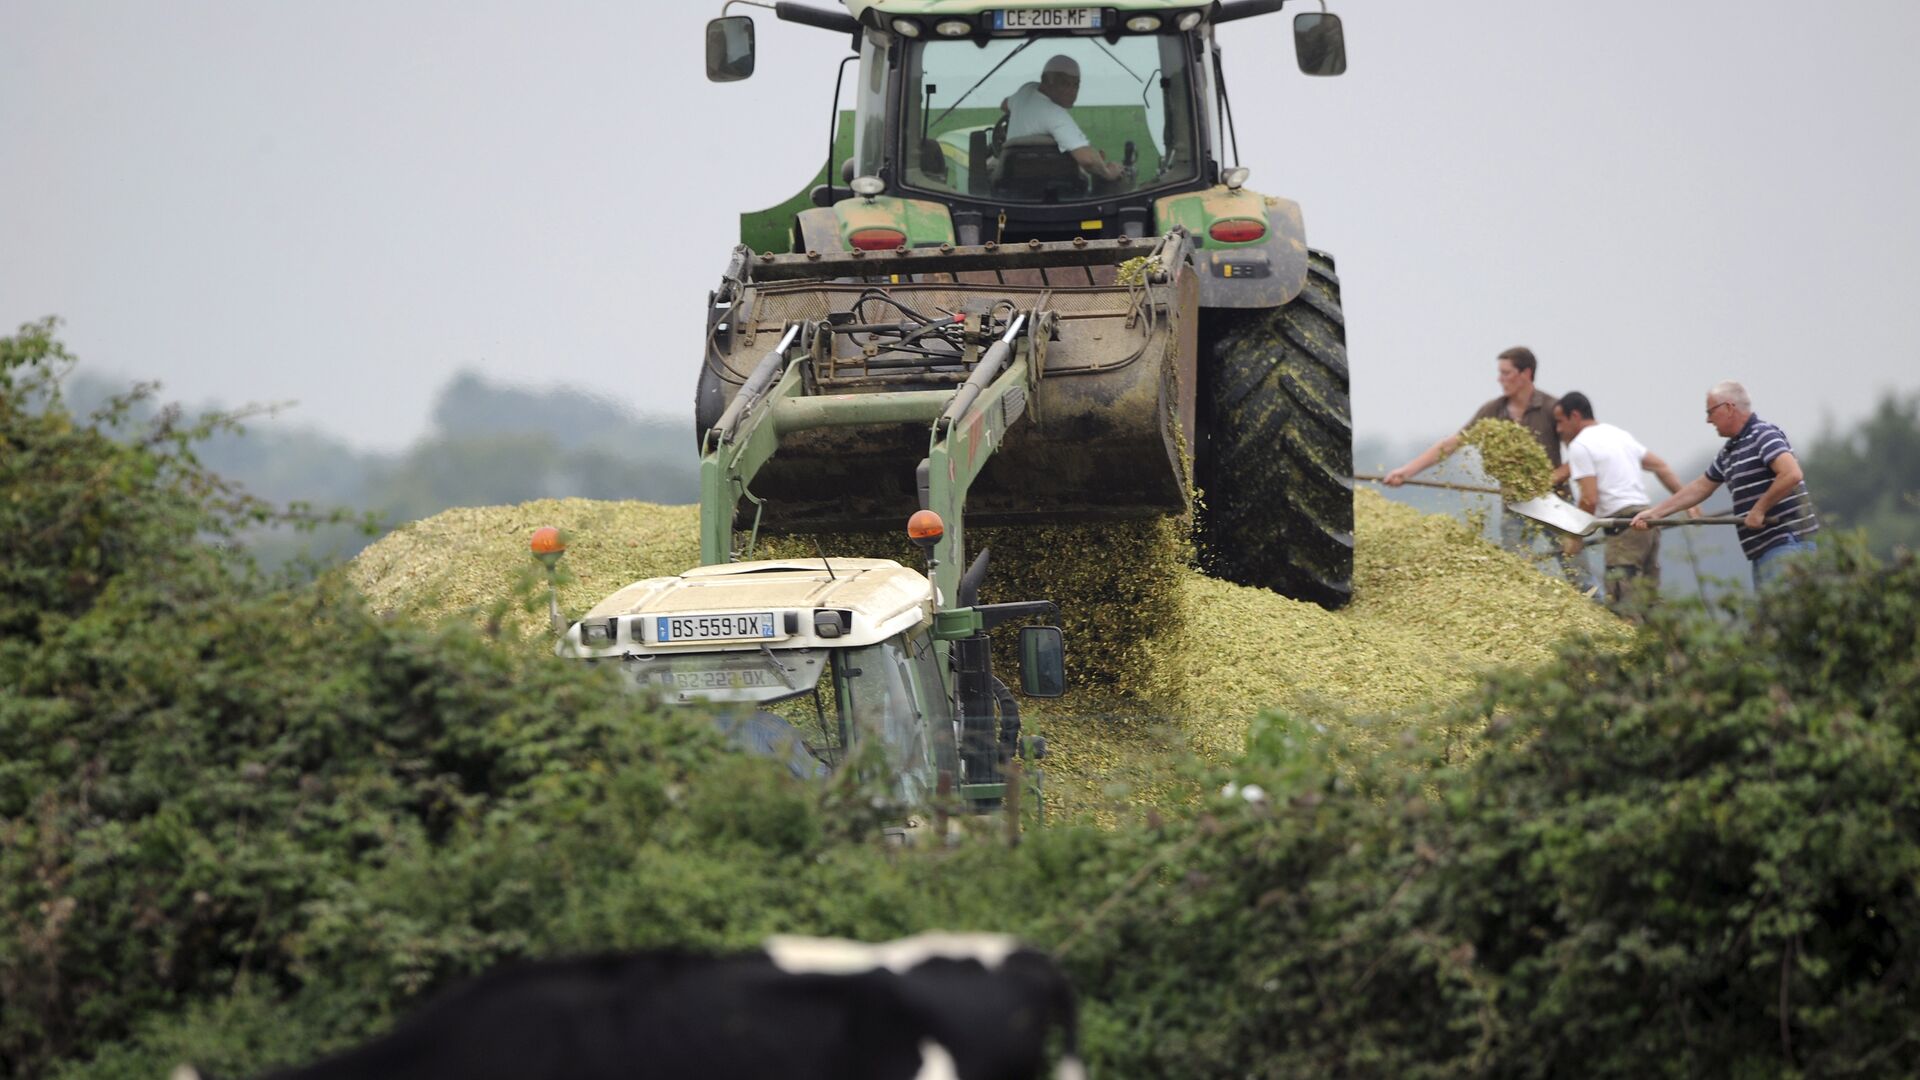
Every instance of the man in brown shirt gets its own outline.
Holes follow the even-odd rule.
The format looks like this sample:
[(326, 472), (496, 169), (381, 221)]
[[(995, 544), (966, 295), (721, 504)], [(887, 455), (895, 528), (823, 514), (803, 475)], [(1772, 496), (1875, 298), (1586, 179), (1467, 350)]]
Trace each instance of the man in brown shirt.
[[(1496, 373), (1502, 394), (1481, 406), (1462, 429), (1483, 418), (1504, 418), (1528, 428), (1540, 443), (1554, 469), (1553, 477), (1556, 484), (1564, 483), (1567, 475), (1553, 413), (1557, 398), (1534, 387), (1538, 361), (1530, 349), (1519, 345), (1499, 353)], [(1537, 524), (1506, 509), (1501, 518), (1502, 546), (1535, 561), (1545, 532)], [(1387, 485), (1396, 487), (1454, 452), (1462, 442), (1460, 431), (1446, 436), (1383, 478)], [(1566, 578), (1582, 591), (1597, 589), (1584, 555), (1568, 553), (1563, 546), (1548, 540), (1548, 545)]]

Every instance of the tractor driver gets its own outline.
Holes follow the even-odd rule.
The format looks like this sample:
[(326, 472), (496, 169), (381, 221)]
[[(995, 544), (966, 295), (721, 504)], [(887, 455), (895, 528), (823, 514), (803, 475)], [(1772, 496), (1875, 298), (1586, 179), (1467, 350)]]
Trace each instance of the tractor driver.
[(1071, 57), (1059, 53), (1045, 62), (1039, 82), (1026, 83), (1002, 103), (1009, 116), (1006, 137), (1009, 144), (1037, 136), (1050, 136), (1059, 152), (1069, 155), (1087, 174), (1109, 181), (1120, 179), (1125, 173), (1124, 166), (1107, 160), (1104, 153), (1094, 148), (1068, 112), (1078, 97), (1080, 83), (1079, 64)]

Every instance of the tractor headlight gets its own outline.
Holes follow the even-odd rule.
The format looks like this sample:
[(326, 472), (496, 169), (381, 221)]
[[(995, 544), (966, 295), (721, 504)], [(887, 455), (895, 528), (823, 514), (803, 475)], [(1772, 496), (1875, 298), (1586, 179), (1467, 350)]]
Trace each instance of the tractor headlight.
[(974, 28), (969, 22), (956, 19), (947, 19), (936, 23), (935, 28), (936, 33), (944, 37), (956, 38), (968, 36)]
[(1156, 31), (1161, 27), (1161, 21), (1157, 16), (1149, 15), (1139, 15), (1127, 19), (1125, 26), (1130, 31), (1138, 33), (1144, 33)]
[(580, 627), (580, 642), (585, 647), (605, 647), (614, 643), (616, 624), (612, 619), (602, 622), (581, 622)]
[(1176, 24), (1177, 28), (1181, 31), (1189, 31), (1199, 24), (1202, 18), (1202, 12), (1192, 11), (1181, 15)]
[(904, 37), (910, 38), (918, 38), (922, 32), (920, 25), (914, 20), (902, 18), (896, 18), (891, 23), (892, 29)]

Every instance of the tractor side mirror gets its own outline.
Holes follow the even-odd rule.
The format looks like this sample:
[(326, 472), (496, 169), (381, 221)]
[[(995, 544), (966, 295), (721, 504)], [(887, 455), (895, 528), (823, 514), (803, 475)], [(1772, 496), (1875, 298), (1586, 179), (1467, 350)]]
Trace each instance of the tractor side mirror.
[(746, 16), (727, 16), (710, 20), (706, 27), (706, 73), (710, 81), (729, 82), (746, 79), (753, 74), (755, 66), (755, 38), (753, 20)]
[(1308, 76), (1335, 76), (1343, 74), (1347, 67), (1342, 24), (1339, 16), (1323, 12), (1297, 14), (1294, 19), (1294, 32), (1297, 60), (1300, 71)]
[(1065, 687), (1064, 656), (1064, 640), (1061, 628), (1049, 626), (1029, 626), (1021, 629), (1019, 641), (1022, 691), (1030, 697), (1055, 698), (1063, 695)]

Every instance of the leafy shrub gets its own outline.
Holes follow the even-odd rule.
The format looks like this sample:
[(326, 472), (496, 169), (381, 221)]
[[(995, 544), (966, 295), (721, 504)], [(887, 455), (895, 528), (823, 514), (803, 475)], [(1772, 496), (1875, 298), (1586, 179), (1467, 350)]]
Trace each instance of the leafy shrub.
[(1239, 778), (1261, 783), (1272, 802), (1200, 822), (1157, 884), (1127, 902), (1106, 947), (1077, 953), (1081, 985), (1106, 1003), (1098, 1057), (1121, 1075), (1644, 1076), (1904, 1075), (1920, 1050), (1913, 1014), (1920, 984), (1920, 566), (1909, 556), (1881, 566), (1855, 544), (1842, 544), (1731, 623), (1700, 612), (1670, 613), (1625, 653), (1572, 649), (1551, 670), (1497, 675), (1453, 723), (1486, 731), (1470, 762), (1449, 762), (1416, 746), (1386, 759), (1352, 760), (1316, 739), (1311, 717), (1273, 717), (1254, 739)]
[[(695, 769), (719, 756), (719, 741), (693, 718), (649, 711), (608, 675), (496, 647), (474, 630), (437, 631), (373, 617), (355, 595), (331, 580), (304, 585), (266, 579), (208, 537), (272, 513), (199, 470), (189, 447), (208, 426), (177, 427), (173, 418), (128, 441), (65, 414), (55, 380), (64, 357), (46, 322), (0, 344), (0, 512), (7, 551), (0, 586), (0, 830), (0, 1073), (22, 1076), (130, 1033), (146, 1016), (235, 991), (284, 996), (315, 980), (349, 990), (335, 1011), (374, 1021), (408, 995), (532, 946), (547, 900), (533, 871), (562, 874), (566, 855), (615, 831), (624, 842), (645, 843)], [(762, 839), (780, 813), (739, 811), (714, 825)], [(675, 822), (669, 847), (697, 847), (704, 835)], [(755, 783), (736, 776), (737, 808), (754, 804)], [(778, 842), (805, 844), (807, 833), (785, 824)], [(124, 415), (132, 399), (118, 399), (96, 421)], [(762, 796), (792, 809), (777, 783)]]
[(1569, 657), (1547, 680), (1511, 675), (1490, 686), (1479, 715), (1530, 717), (1539, 727), (1520, 747), (1488, 755), (1467, 777), (1437, 839), (1478, 872), (1456, 884), (1449, 925), (1476, 949), (1480, 968), (1496, 972), (1507, 1069), (1513, 1075), (1777, 1074), (1838, 1075), (1902, 1071), (1920, 1049), (1912, 1020), (1920, 981), (1920, 896), (1920, 640), (1920, 566), (1908, 555), (1882, 567), (1853, 544), (1843, 544), (1731, 626), (1698, 617), (1665, 622), (1626, 657)]
[(0, 341), (0, 535), (0, 673), (17, 671), (48, 625), (86, 611), (112, 583), (130, 576), (168, 580), (188, 589), (214, 561), (213, 549), (193, 543), (202, 531), (220, 532), (240, 516), (260, 510), (195, 467), (189, 448), (205, 426), (182, 427), (177, 413), (163, 412), (135, 444), (119, 442), (107, 430), (126, 417), (145, 389), (109, 402), (91, 417), (77, 422), (60, 401), (59, 380), (74, 362), (53, 335), (57, 323), (50, 319), (22, 327), (19, 335)]

